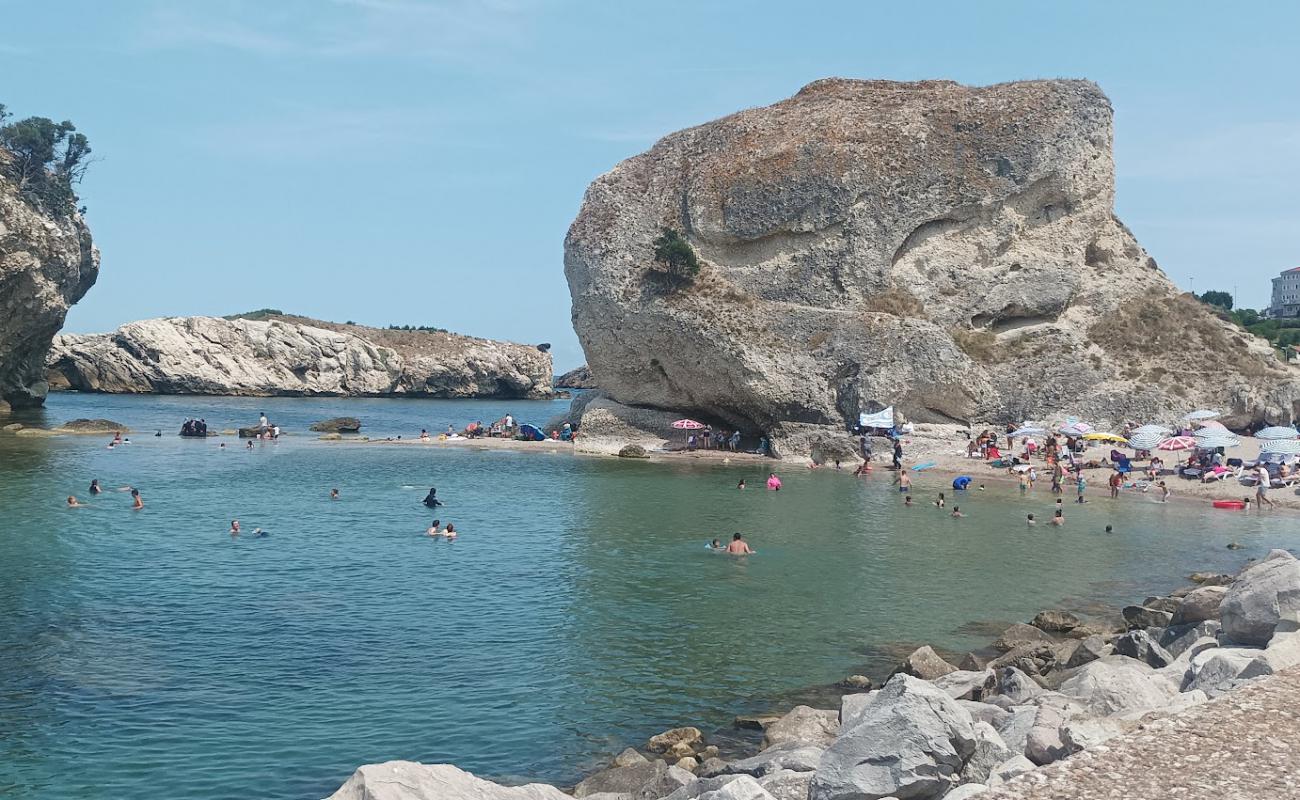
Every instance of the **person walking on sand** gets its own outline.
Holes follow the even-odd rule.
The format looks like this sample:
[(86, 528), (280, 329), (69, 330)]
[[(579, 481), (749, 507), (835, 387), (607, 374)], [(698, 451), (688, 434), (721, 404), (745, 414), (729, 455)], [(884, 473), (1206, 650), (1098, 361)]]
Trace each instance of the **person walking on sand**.
[(1271, 483), (1271, 477), (1266, 467), (1261, 464), (1256, 471), (1256, 476), (1257, 480), (1255, 497), (1257, 509), (1261, 511), (1265, 502), (1271, 508), (1275, 507), (1274, 502), (1266, 496)]
[(754, 552), (746, 542), (742, 539), (742, 534), (737, 532), (733, 534), (733, 538), (727, 548), (727, 554), (742, 555), (753, 554)]

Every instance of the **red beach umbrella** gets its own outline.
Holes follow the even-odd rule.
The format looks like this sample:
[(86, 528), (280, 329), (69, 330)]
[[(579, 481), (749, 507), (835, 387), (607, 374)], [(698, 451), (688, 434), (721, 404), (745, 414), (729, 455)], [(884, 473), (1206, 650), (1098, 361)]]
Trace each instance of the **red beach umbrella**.
[(681, 419), (670, 424), (674, 429), (693, 430), (703, 429), (705, 425), (699, 422), (689, 419)]

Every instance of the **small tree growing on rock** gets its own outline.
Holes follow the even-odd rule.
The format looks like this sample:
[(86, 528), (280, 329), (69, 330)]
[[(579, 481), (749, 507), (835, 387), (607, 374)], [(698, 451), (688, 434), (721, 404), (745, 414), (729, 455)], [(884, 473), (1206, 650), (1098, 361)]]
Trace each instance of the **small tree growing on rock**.
[(660, 236), (653, 241), (655, 266), (651, 272), (677, 287), (691, 284), (700, 272), (700, 263), (690, 244), (676, 231), (670, 228), (664, 228)]

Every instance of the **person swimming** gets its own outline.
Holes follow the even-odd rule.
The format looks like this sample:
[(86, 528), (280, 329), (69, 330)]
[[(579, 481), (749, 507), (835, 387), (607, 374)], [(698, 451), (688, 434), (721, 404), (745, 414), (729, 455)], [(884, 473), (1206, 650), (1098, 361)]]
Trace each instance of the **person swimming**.
[(442, 536), (443, 534), (440, 521), (439, 519), (434, 519), (425, 534), (432, 537)]
[(456, 539), (458, 535), (456, 531), (453, 523), (449, 522), (447, 524), (443, 536), (449, 541)]
[(256, 527), (253, 532), (253, 536), (260, 538), (264, 538), (269, 536), (269, 532), (259, 527)]
[(1113, 533), (1113, 526), (1111, 525), (1106, 525), (1105, 528), (1104, 532), (1107, 533)]
[(720, 551), (726, 548), (721, 544), (720, 539), (714, 538), (709, 545), (707, 545), (708, 548), (715, 551)]
[(131, 495), (133, 499), (132, 506), (133, 510), (139, 510), (144, 508), (144, 504), (141, 496), (139, 490), (133, 488), (131, 491)]
[(1065, 521), (1062, 510), (1059, 509), (1055, 511), (1054, 516), (1051, 521), (1052, 524), (1056, 526), (1060, 526), (1064, 525)]
[(92, 479), (88, 491), (93, 495), (97, 495), (103, 492), (98, 479)]
[(1027, 525), (1031, 526), (1036, 525), (1035, 517), (1033, 513), (1029, 513), (1027, 516)]
[(67, 497), (66, 503), (67, 507), (76, 508), (83, 507), (83, 504), (79, 503), (75, 496), (71, 495)]
[(934, 501), (934, 505), (939, 508), (944, 508), (946, 504), (945, 496), (944, 493), (940, 492), (936, 501)]
[(436, 487), (431, 487), (427, 495), (422, 502), (426, 507), (433, 508), (444, 504), (436, 498)]
[(960, 518), (965, 516), (960, 510), (960, 506), (955, 506), (950, 516), (956, 518)]
[(253, 441), (251, 439), (247, 441), (246, 445), (246, 449), (251, 451), (254, 447)]
[(240, 534), (241, 530), (239, 521), (237, 519), (231, 521), (229, 533), (232, 537)]
[(336, 488), (332, 488), (330, 494), (330, 500), (340, 500), (340, 491)]
[(913, 499), (911, 494), (905, 495), (904, 506), (907, 507), (913, 507)]
[(739, 555), (754, 554), (754, 552), (744, 540), (740, 532), (733, 534), (733, 539), (727, 547), (727, 553), (735, 555)]
[(746, 490), (746, 481), (742, 478), (739, 482), (737, 486), (737, 490)]

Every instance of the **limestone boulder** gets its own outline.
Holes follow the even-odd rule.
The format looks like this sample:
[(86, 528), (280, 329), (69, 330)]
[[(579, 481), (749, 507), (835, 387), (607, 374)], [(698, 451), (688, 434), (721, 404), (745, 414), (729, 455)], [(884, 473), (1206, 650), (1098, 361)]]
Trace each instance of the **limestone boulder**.
[(407, 761), (391, 761), (361, 766), (328, 800), (564, 800), (569, 796), (554, 787), (543, 784), (529, 784), (522, 786), (504, 786), (482, 779), (448, 764), (428, 765)]
[(771, 746), (788, 742), (795, 742), (815, 745), (822, 748), (829, 746), (839, 731), (840, 727), (838, 711), (832, 710), (819, 710), (801, 704), (774, 722), (764, 728), (763, 748), (767, 748)]
[(816, 770), (823, 756), (825, 748), (798, 741), (787, 741), (765, 749), (757, 755), (729, 763), (722, 774), (748, 774), (757, 777), (781, 770), (790, 770), (802, 772), (810, 772)]
[(955, 672), (957, 668), (938, 655), (929, 645), (921, 647), (909, 654), (902, 664), (895, 670), (893, 674), (907, 674), (926, 680), (933, 680), (944, 675)]
[(1044, 631), (1056, 633), (1066, 633), (1079, 626), (1081, 620), (1071, 612), (1060, 610), (1045, 610), (1038, 613), (1029, 624)]
[(992, 723), (997, 731), (1009, 748), (1016, 753), (1024, 753), (1026, 749), (1028, 738), (1037, 718), (1038, 708), (1032, 705), (1017, 705), (1007, 711), (1007, 717)]
[(961, 775), (962, 783), (985, 783), (999, 765), (1014, 755), (995, 728), (985, 722), (975, 722), (974, 727), (976, 740), (974, 751), (965, 763)]
[(978, 671), (959, 670), (947, 673), (932, 680), (933, 684), (955, 699), (962, 700), (980, 700), (997, 689), (997, 682), (994, 671), (989, 669)]
[(1022, 755), (1017, 755), (997, 766), (990, 777), (988, 785), (993, 788), (1013, 778), (1036, 769), (1037, 765)]
[(1024, 672), (1014, 667), (1005, 667), (996, 671), (996, 689), (998, 694), (1017, 704), (1026, 702), (1045, 691)]
[(977, 737), (971, 717), (957, 702), (932, 685), (911, 676), (896, 675), (880, 690), (852, 727), (844, 730), (822, 758), (810, 789), (810, 800), (872, 800), (889, 796), (912, 797), (936, 797), (958, 784), (963, 767), (975, 751)]
[(1122, 614), (1130, 629), (1140, 629), (1152, 627), (1163, 627), (1169, 625), (1172, 619), (1172, 612), (1156, 608), (1151, 608), (1139, 605), (1132, 605), (1122, 608)]
[(1144, 630), (1135, 630), (1127, 633), (1117, 638), (1114, 643), (1114, 650), (1116, 654), (1135, 659), (1157, 669), (1166, 666), (1174, 660), (1174, 656), (1163, 648)]
[(772, 796), (763, 787), (759, 782), (749, 775), (726, 775), (715, 777), (694, 779), (667, 796), (668, 800), (772, 800)]
[(322, 433), (358, 433), (361, 427), (361, 421), (354, 417), (338, 417), (316, 422), (309, 426), (309, 430)]
[(1026, 737), (1024, 755), (1036, 764), (1043, 765), (1052, 763), (1068, 755), (1072, 752), (1063, 735), (1063, 728), (1072, 719), (1084, 713), (1083, 707), (1068, 697), (1057, 693), (1047, 693), (1034, 699), (1037, 712)]
[(1300, 610), (1300, 560), (1285, 550), (1272, 550), (1265, 559), (1243, 571), (1224, 596), (1220, 608), (1223, 635), (1232, 642), (1240, 645), (1265, 646), (1284, 612)]
[(1179, 688), (1170, 680), (1156, 673), (1150, 666), (1129, 657), (1113, 655), (1093, 661), (1081, 667), (1061, 685), (1060, 692), (1077, 699), (1095, 714), (1105, 715), (1138, 709), (1158, 708), (1169, 703)]
[(1065, 664), (1066, 668), (1076, 668), (1113, 652), (1113, 648), (1100, 635), (1093, 635), (1079, 641), (1078, 645), (1071, 654)]
[(760, 786), (776, 800), (808, 800), (809, 789), (815, 773), (808, 771), (778, 770), (762, 776), (757, 779)]
[(1274, 670), (1263, 650), (1223, 647), (1207, 649), (1191, 657), (1185, 688), (1189, 690), (1202, 690), (1212, 697), (1233, 687), (1237, 682), (1272, 674)]
[(1034, 626), (1021, 623), (1017, 623), (1006, 629), (993, 644), (994, 648), (1004, 652), (1013, 650), (1020, 647), (1042, 643), (1051, 644), (1054, 640), (1042, 630)]
[(1170, 623), (1174, 625), (1196, 624), (1211, 620), (1218, 620), (1220, 616), (1220, 605), (1229, 590), (1225, 586), (1207, 585), (1196, 588), (1183, 597)]
[(1221, 623), (1215, 620), (1208, 620), (1200, 623), (1172, 626), (1165, 629), (1160, 638), (1159, 643), (1168, 652), (1177, 659), (1189, 646), (1204, 638), (1215, 639), (1221, 629)]

